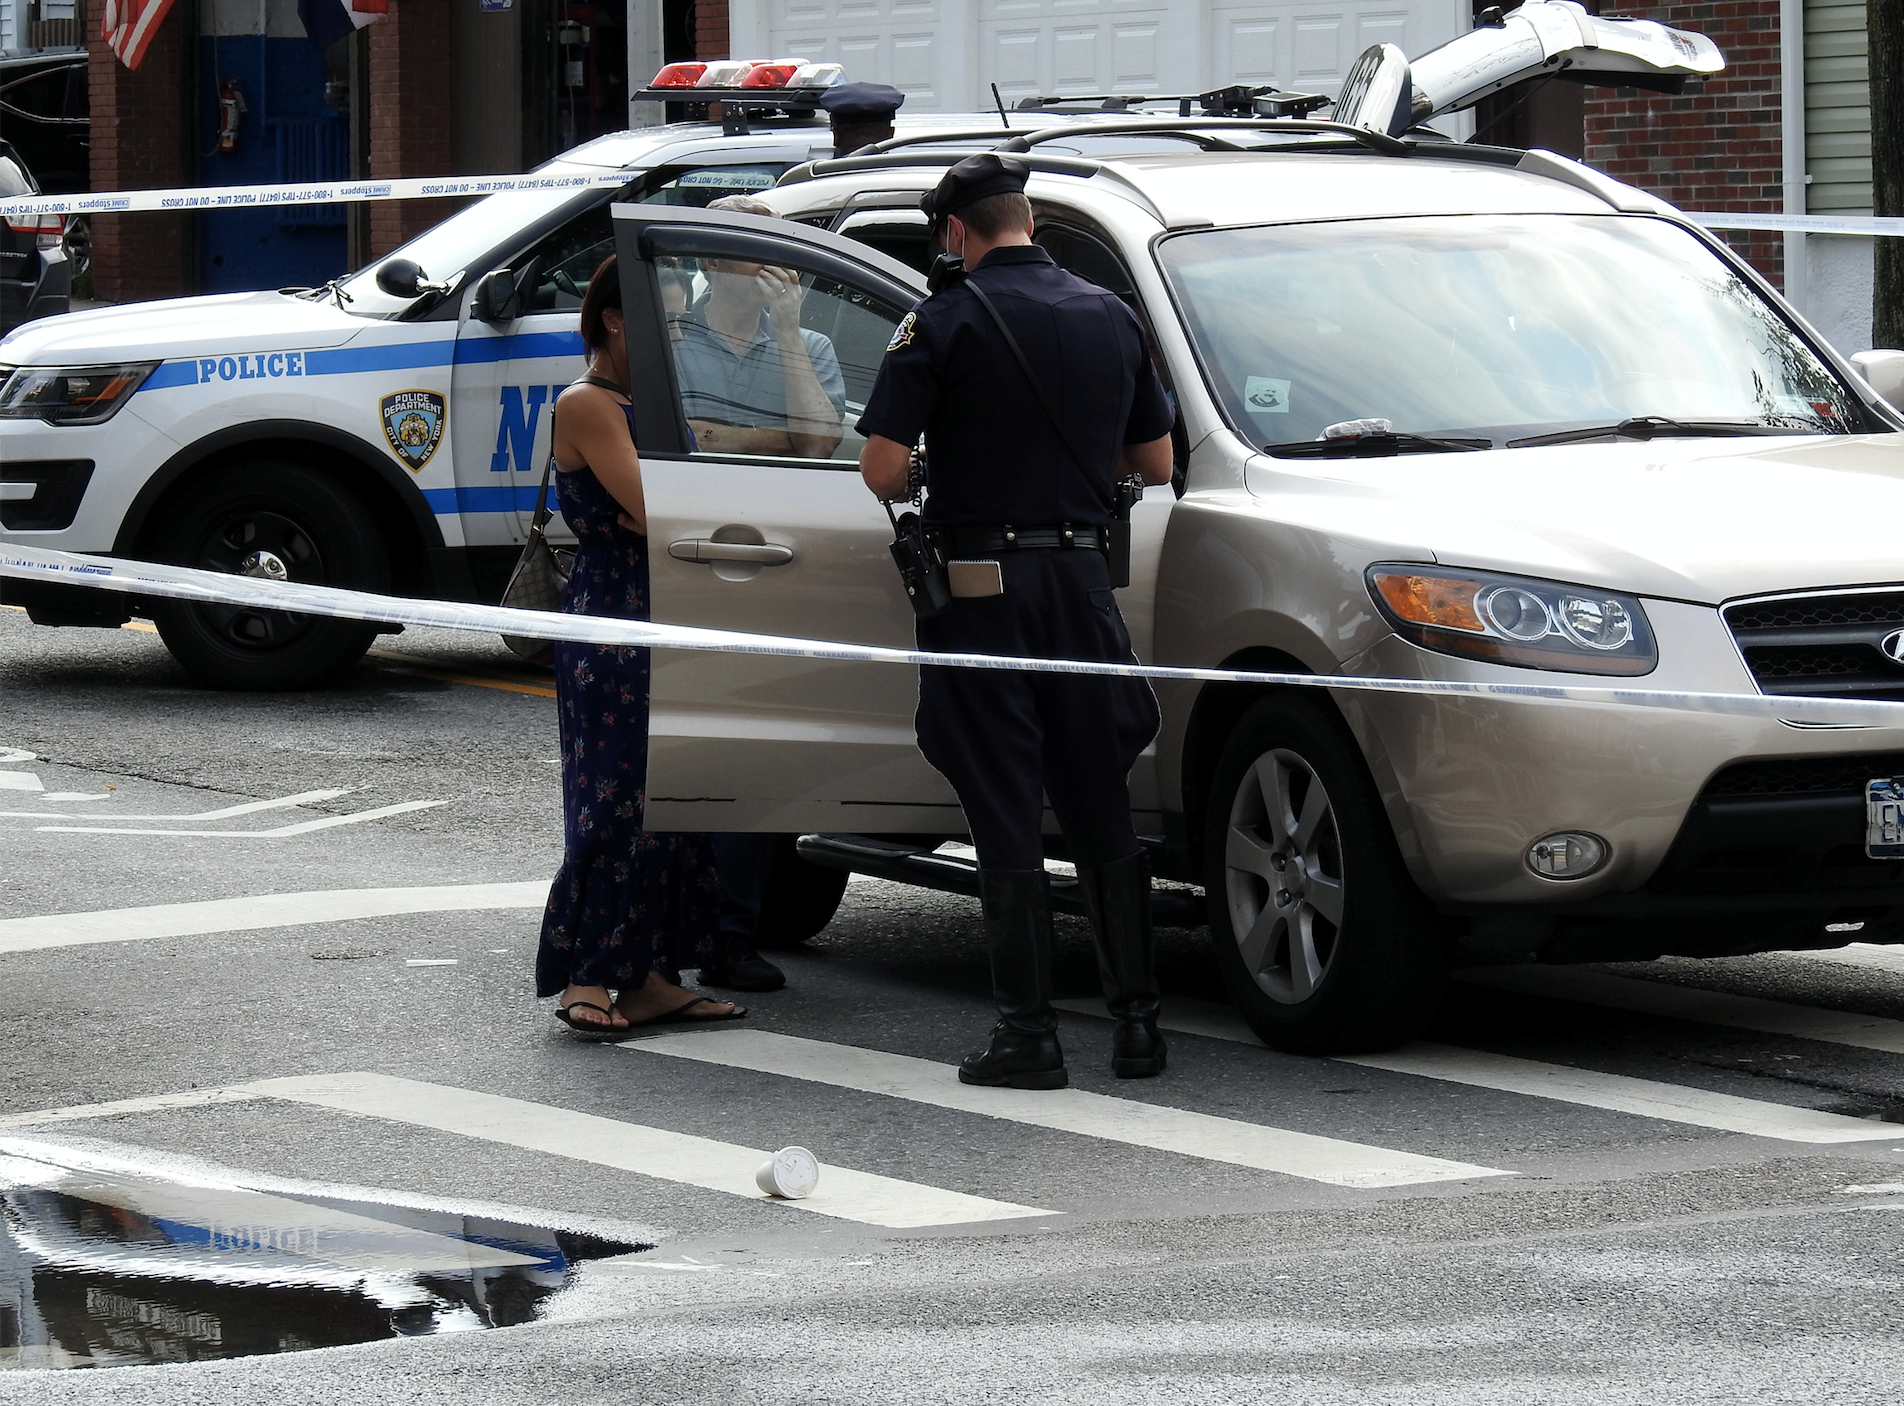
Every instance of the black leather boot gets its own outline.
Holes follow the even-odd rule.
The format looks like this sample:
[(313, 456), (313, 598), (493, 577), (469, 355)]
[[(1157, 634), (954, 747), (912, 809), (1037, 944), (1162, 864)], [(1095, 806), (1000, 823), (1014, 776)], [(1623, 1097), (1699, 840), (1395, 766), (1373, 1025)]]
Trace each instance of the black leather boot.
[(765, 992), (781, 989), (787, 982), (782, 970), (769, 961), (737, 934), (724, 932), (716, 935), (711, 963), (699, 971), (699, 980), (701, 985), (751, 992)]
[(1155, 945), (1150, 906), (1150, 873), (1148, 856), (1141, 850), (1133, 857), (1105, 865), (1077, 865), (1079, 886), (1094, 933), (1104, 995), (1115, 1024), (1112, 1039), (1112, 1069), (1118, 1078), (1152, 1077), (1161, 1073), (1166, 1065), (1166, 1047), (1157, 1025), (1161, 1001), (1155, 974)]
[(1028, 1089), (1058, 1089), (1069, 1083), (1056, 1033), (1057, 1017), (1049, 999), (1052, 952), (1052, 933), (1047, 878), (1043, 869), (1032, 871), (981, 870), (981, 892), (996, 1000), (1001, 1016), (986, 1051), (969, 1056), (960, 1064), (959, 1077), (962, 1083)]

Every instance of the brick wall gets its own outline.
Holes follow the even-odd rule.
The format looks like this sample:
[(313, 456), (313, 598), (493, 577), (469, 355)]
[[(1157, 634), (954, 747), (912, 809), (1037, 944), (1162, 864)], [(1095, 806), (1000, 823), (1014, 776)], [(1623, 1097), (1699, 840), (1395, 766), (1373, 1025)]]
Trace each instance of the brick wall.
[[(127, 69), (94, 31), (88, 41), (91, 114), (90, 180), (93, 191), (111, 191), (189, 186), (196, 184), (190, 127), (190, 66), (186, 47), (196, 7), (177, 4), (162, 22), (137, 72)], [(180, 295), (195, 286), (191, 216), (155, 213), (92, 216), (94, 297), (111, 303)]]
[(695, 40), (695, 59), (704, 60), (730, 57), (729, 0), (694, 0), (693, 21)]
[[(1586, 162), (1686, 209), (1740, 212), (1778, 212), (1782, 207), (1782, 175), (1779, 0), (1682, 0), (1643, 8), (1608, 8), (1608, 13), (1651, 20), (1707, 34), (1720, 46), (1727, 62), (1726, 70), (1678, 97), (1630, 89), (1589, 89), (1585, 108)], [(1726, 232), (1725, 237), (1763, 273), (1782, 286), (1782, 237), (1771, 233)]]
[[(369, 174), (372, 178), (416, 177), (451, 174), (451, 60), (449, 0), (391, 0), (386, 16), (368, 27), (370, 107)], [(437, 200), (381, 201), (370, 206), (370, 243), (373, 258), (391, 250), (444, 218), (459, 202)], [(439, 277), (453, 270), (426, 270)]]

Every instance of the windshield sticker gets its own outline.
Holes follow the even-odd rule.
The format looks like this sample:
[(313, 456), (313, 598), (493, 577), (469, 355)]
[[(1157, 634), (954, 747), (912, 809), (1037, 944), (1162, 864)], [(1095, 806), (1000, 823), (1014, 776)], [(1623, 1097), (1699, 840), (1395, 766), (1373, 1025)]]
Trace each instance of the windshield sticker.
[(1276, 413), (1288, 413), (1290, 392), (1292, 383), (1288, 380), (1249, 375), (1245, 380), (1244, 397), (1248, 410), (1253, 414)]
[(381, 421), (390, 444), (400, 461), (413, 472), (420, 472), (435, 452), (445, 430), (445, 398), (436, 392), (425, 390), (409, 390), (384, 396), (379, 403)]

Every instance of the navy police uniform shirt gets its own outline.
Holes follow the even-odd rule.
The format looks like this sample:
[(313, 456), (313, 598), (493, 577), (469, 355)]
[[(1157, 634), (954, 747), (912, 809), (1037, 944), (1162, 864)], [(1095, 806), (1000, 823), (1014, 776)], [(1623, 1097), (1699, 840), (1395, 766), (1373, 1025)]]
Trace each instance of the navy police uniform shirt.
[(1175, 415), (1150, 361), (1143, 332), (1132, 312), (1117, 296), (1061, 269), (1037, 246), (1005, 246), (991, 250), (967, 278), (980, 284), (1006, 321), (1073, 439), (1090, 460), (1089, 472), (1075, 462), (993, 320), (962, 281), (945, 287), (909, 312), (895, 331), (857, 429), (911, 446), (924, 431), (927, 445), (927, 521), (941, 525), (1098, 525), (1113, 518), (1118, 459), (1124, 444), (1149, 442), (1169, 433)]

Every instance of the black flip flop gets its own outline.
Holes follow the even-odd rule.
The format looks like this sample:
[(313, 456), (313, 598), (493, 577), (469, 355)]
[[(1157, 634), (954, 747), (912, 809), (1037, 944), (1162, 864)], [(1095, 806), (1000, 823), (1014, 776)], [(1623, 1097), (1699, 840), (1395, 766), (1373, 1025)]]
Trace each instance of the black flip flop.
[(575, 1037), (586, 1042), (617, 1042), (627, 1039), (634, 1027), (628, 1024), (617, 1026), (601, 1023), (576, 1021), (568, 1012), (577, 1006), (600, 1012), (605, 1017), (612, 1015), (608, 1009), (594, 1003), (578, 1000), (566, 1007), (559, 1008), (556, 1015)]
[(692, 1026), (712, 1024), (741, 1019), (747, 1014), (746, 1008), (736, 1005), (730, 1013), (710, 1016), (689, 1016), (685, 1013), (700, 1004), (726, 1004), (714, 998), (705, 996), (697, 996), (673, 1009), (645, 1020), (629, 1022), (628, 1030), (634, 1030), (667, 1025)]

